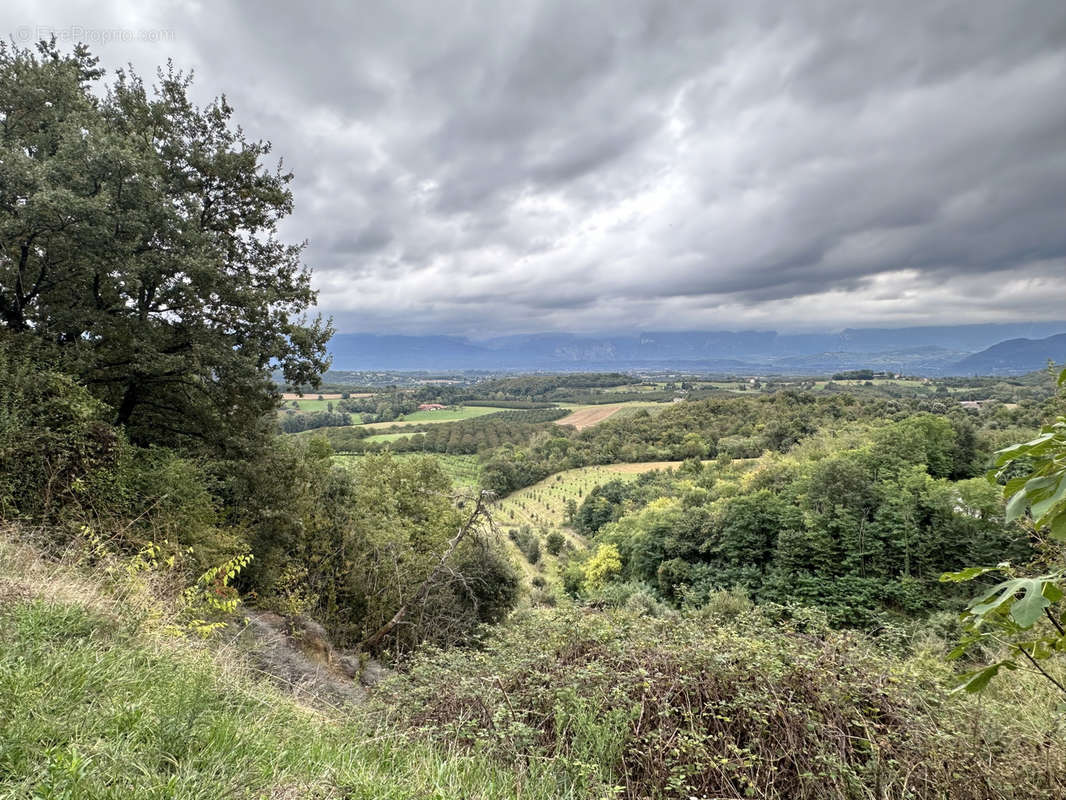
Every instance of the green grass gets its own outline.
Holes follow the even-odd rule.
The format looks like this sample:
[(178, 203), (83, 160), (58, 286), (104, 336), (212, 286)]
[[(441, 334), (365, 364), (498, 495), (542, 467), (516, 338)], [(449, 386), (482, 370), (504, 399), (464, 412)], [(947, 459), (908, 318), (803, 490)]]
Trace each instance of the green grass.
[(435, 411), (418, 411), (404, 415), (402, 422), (443, 422), (469, 419), (497, 412), (508, 410), (504, 408), (485, 406), (461, 406), (454, 408), (447, 408)]
[(402, 433), (395, 433), (377, 434), (367, 437), (362, 441), (369, 442), (386, 442), (409, 437), (413, 434), (409, 433)]
[(313, 394), (299, 400), (289, 400), (283, 401), (281, 407), (283, 413), (286, 410), (296, 410), (300, 412), (309, 412), (328, 411), (331, 404), (334, 411), (340, 411), (339, 404), (341, 400), (318, 400)]
[(531, 763), (521, 771), (489, 756), (454, 752), (375, 726), (372, 733), (357, 716), (308, 710), (256, 678), (230, 651), (161, 636), (144, 627), (136, 614), (101, 607), (84, 587), (72, 587), (66, 600), (36, 598), (0, 579), (0, 797), (12, 800), (47, 798), (55, 800), (202, 800), (206, 798), (357, 798), (361, 800), (425, 798), (548, 798), (577, 796), (569, 781), (552, 772), (552, 763)]

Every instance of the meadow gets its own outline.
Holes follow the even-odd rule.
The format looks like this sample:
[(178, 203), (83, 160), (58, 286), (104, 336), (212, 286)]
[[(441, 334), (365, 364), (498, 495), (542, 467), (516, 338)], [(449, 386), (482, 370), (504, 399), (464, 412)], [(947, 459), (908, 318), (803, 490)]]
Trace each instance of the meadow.
[(402, 419), (394, 421), (377, 423), (368, 423), (364, 427), (375, 430), (387, 430), (394, 427), (402, 427), (467, 420), (507, 410), (506, 408), (487, 406), (461, 406), (454, 408), (447, 408), (435, 411), (418, 411), (404, 415)]

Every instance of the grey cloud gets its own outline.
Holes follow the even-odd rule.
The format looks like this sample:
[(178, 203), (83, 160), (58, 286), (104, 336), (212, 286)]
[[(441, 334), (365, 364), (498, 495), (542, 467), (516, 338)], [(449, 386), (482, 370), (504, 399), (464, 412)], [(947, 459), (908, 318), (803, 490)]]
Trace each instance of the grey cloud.
[(0, 12), (8, 30), (27, 24), (172, 29), (174, 40), (160, 44), (114, 42), (97, 49), (108, 68), (130, 61), (144, 75), (171, 56), (180, 67), (195, 67), (201, 100), (225, 91), (249, 135), (270, 139), (295, 175), (296, 211), (284, 230), (293, 240), (306, 240), (323, 311), (335, 315), (342, 330), (480, 332), (753, 326), (796, 330), (827, 325), (968, 322), (1034, 315), (1061, 318), (1066, 291), (1066, 4), (1036, 0), (906, 0), (884, 3), (639, 0), (472, 2), (166, 3), (146, 7), (127, 0), (12, 0)]

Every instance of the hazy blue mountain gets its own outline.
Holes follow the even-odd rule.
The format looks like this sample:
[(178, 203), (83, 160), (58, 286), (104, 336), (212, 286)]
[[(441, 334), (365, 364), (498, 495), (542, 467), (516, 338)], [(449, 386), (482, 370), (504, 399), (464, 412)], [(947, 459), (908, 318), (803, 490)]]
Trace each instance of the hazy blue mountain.
[(1028, 322), (1022, 323), (930, 326), (889, 329), (870, 328), (858, 329), (845, 329), (840, 335), (844, 345), (840, 350), (866, 352), (881, 352), (889, 350), (903, 350), (917, 347), (934, 346), (956, 351), (973, 353), (990, 347), (1005, 340), (1022, 337), (1032, 339), (1040, 338), (1066, 332), (1066, 325), (1062, 322)]
[(1000, 342), (986, 349), (962, 359), (951, 368), (951, 373), (963, 375), (1016, 375), (1045, 368), (1049, 359), (1058, 364), (1066, 363), (1066, 334), (1059, 334), (1045, 338), (1036, 340), (1025, 338), (1018, 338)]
[[(847, 329), (839, 332), (782, 334), (772, 331), (692, 331), (599, 335), (556, 333), (511, 335), (481, 340), (435, 335), (413, 336), (364, 334), (337, 334), (330, 344), (336, 370), (540, 370), (669, 369), (714, 372), (801, 374), (863, 368), (871, 368), (926, 375), (980, 372), (980, 362), (969, 363), (967, 357), (1005, 340), (1031, 341), (1031, 337), (1066, 333), (1066, 322), (1054, 323), (996, 324), (888, 329)], [(1033, 370), (1033, 356), (1015, 366), (1009, 366), (1010, 354), (1003, 354), (987, 368), (1020, 373)]]

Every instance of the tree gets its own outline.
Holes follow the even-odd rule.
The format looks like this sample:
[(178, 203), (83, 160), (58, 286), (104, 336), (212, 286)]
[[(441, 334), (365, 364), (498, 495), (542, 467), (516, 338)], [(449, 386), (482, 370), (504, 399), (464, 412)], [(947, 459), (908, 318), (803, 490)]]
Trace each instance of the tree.
[(613, 576), (619, 573), (622, 567), (621, 558), (618, 550), (613, 544), (600, 544), (594, 555), (584, 565), (585, 588), (589, 591), (594, 591), (600, 589)]
[(186, 96), (192, 78), (167, 65), (150, 91), (138, 76), (120, 71), (111, 86), (100, 86), (103, 72), (84, 45), (62, 54), (54, 42), (39, 42), (35, 51), (0, 44), (0, 327), (49, 345), (61, 369), (73, 375), (114, 409), (115, 419), (136, 443), (177, 442), (218, 451), (230, 449), (276, 406), (279, 395), (270, 375), (278, 369), (290, 385), (316, 385), (328, 363), (325, 346), (332, 332), (330, 323), (305, 317), (316, 296), (301, 257), (304, 245), (281, 242), (277, 225), (292, 211), (291, 174), (262, 166), (271, 144), (249, 141), (232, 122), (233, 110), (223, 97), (199, 109)]
[[(960, 687), (972, 692), (981, 690), (1002, 670), (1017, 670), (1020, 664), (1030, 666), (1066, 695), (1066, 685), (1043, 665), (1048, 659), (1061, 658), (1066, 646), (1066, 570), (1061, 563), (1061, 544), (1066, 541), (1066, 416), (1059, 416), (1054, 423), (1043, 427), (1039, 436), (1027, 442), (1013, 445), (997, 452), (996, 468), (989, 475), (990, 480), (1003, 483), (1007, 521), (1019, 519), (1028, 513), (1035, 531), (1046, 530), (1052, 542), (1051, 548), (1060, 547), (1056, 558), (1053, 548), (1050, 570), (1038, 576), (1026, 575), (1005, 561), (994, 567), (973, 567), (940, 576), (942, 581), (960, 582), (973, 580), (989, 574), (998, 574), (1004, 579), (974, 598), (966, 609), (967, 633), (953, 653), (958, 658), (975, 646), (991, 641), (1006, 646), (1006, 657), (961, 676)], [(1058, 377), (1058, 386), (1066, 385), (1066, 369)]]

